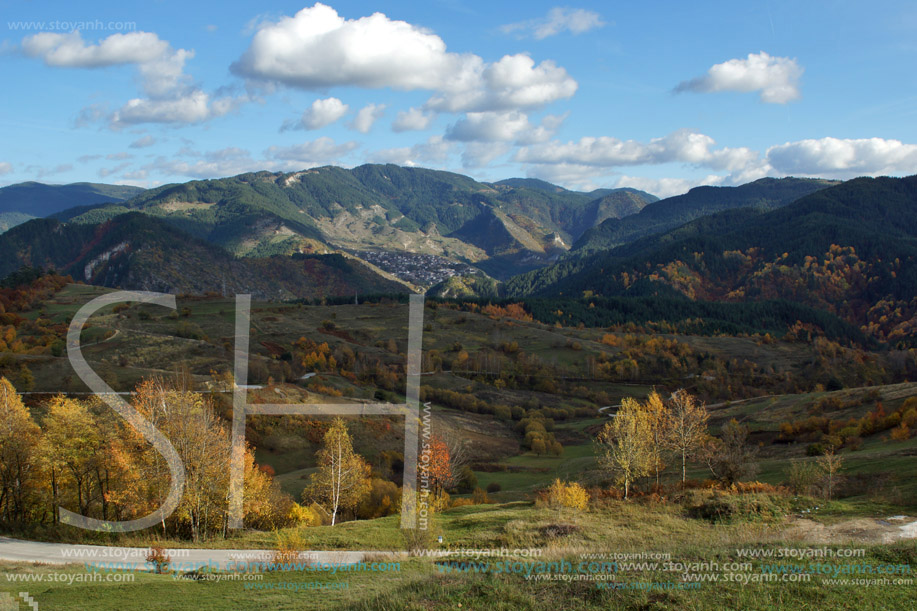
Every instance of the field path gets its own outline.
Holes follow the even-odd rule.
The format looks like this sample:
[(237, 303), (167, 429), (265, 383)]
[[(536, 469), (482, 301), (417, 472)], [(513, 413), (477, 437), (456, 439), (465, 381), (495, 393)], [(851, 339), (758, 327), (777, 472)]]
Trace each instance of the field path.
[[(66, 565), (70, 564), (97, 563), (102, 567), (108, 567), (126, 570), (150, 570), (146, 563), (148, 548), (100, 546), (27, 541), (0, 536), (0, 561)], [(191, 549), (165, 549), (172, 562), (170, 570), (191, 571), (209, 567), (213, 570), (236, 570), (245, 568), (246, 563), (256, 563), (271, 562), (273, 550)], [(396, 560), (407, 556), (407, 552), (363, 551), (302, 551), (298, 561), (312, 564), (353, 564), (365, 561), (370, 555), (375, 562), (385, 557)]]

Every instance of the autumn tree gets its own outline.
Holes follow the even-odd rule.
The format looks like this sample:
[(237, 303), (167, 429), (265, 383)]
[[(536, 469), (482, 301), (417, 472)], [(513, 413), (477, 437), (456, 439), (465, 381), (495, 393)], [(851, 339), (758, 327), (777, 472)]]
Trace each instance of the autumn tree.
[(370, 467), (363, 458), (354, 452), (346, 424), (342, 418), (336, 418), (323, 438), (323, 446), (318, 453), (318, 471), (312, 474), (310, 486), (303, 492), (303, 500), (312, 500), (327, 507), (331, 516), (331, 526), (336, 523), (337, 515), (341, 510), (354, 508), (370, 487)]
[(5, 522), (25, 522), (36, 503), (36, 494), (40, 484), (38, 453), (40, 430), (18, 396), (14, 387), (6, 378), (0, 378), (0, 515)]
[(668, 450), (666, 442), (668, 433), (669, 421), (669, 410), (658, 392), (652, 391), (643, 405), (646, 415), (650, 433), (650, 468), (655, 475), (656, 486), (659, 485), (660, 472), (666, 468)]
[(728, 423), (723, 426), (720, 438), (710, 440), (704, 449), (705, 460), (716, 478), (728, 484), (734, 483), (745, 477), (753, 475), (755, 468), (754, 459), (757, 453), (757, 449), (748, 443), (749, 428), (732, 418)]
[(824, 477), (826, 499), (830, 500), (833, 496), (835, 483), (839, 473), (843, 465), (843, 458), (832, 449), (829, 449), (821, 456), (816, 461), (819, 468)]
[[(217, 416), (211, 403), (200, 393), (193, 392), (180, 380), (174, 383), (156, 378), (144, 381), (137, 387), (133, 402), (134, 407), (170, 440), (182, 460), (185, 470), (185, 485), (181, 501), (173, 515), (162, 523), (163, 532), (171, 524), (196, 541), (224, 531), (228, 523), (229, 464), (231, 452), (231, 441), (225, 425)], [(111, 498), (134, 515), (144, 515), (162, 504), (169, 492), (171, 476), (168, 466), (160, 454), (132, 427), (124, 425), (110, 452), (119, 474), (118, 485), (112, 490)], [(243, 514), (247, 523), (255, 527), (270, 528), (281, 525), (290, 512), (292, 501), (282, 493), (272, 477), (256, 465), (250, 448), (246, 448), (244, 456), (243, 487)]]
[(43, 435), (42, 442), (42, 454), (49, 471), (54, 512), (57, 516), (57, 508), (64, 502), (75, 502), (80, 515), (89, 515), (92, 502), (99, 499), (94, 474), (102, 457), (102, 439), (95, 420), (84, 403), (59, 395), (51, 400), (47, 414), (42, 422)]
[(680, 390), (672, 394), (669, 404), (669, 409), (666, 445), (673, 451), (681, 457), (682, 473), (682, 482), (686, 482), (686, 466), (687, 458), (695, 453), (701, 446), (708, 436), (707, 432), (708, 412), (704, 405), (698, 403), (695, 397), (684, 390)]
[(603, 466), (615, 474), (618, 482), (624, 486), (624, 498), (628, 498), (630, 486), (638, 478), (647, 475), (651, 472), (652, 437), (651, 428), (646, 410), (635, 399), (627, 397), (623, 400), (621, 406), (611, 421), (604, 426), (597, 439), (601, 445)]
[(450, 448), (443, 437), (434, 434), (429, 443), (424, 448), (420, 468), (422, 474), (429, 483), (431, 491), (435, 496), (439, 495), (452, 485), (455, 480), (452, 467)]

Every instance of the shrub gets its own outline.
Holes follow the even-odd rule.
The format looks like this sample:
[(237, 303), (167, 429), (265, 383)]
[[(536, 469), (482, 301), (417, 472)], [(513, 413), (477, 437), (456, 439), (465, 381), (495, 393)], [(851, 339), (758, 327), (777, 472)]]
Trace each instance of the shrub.
[(787, 482), (791, 490), (796, 494), (810, 494), (819, 477), (818, 467), (814, 462), (795, 459), (790, 461), (790, 463), (787, 473)]
[(153, 571), (158, 574), (163, 574), (168, 570), (170, 563), (169, 557), (161, 546), (153, 546), (145, 558), (148, 564), (152, 565)]
[(487, 495), (486, 491), (479, 487), (475, 489), (472, 497), (475, 504), (489, 504), (490, 500)]
[(543, 493), (543, 502), (549, 506), (557, 508), (562, 507), (568, 507), (578, 509), (586, 509), (589, 502), (589, 495), (583, 487), (577, 482), (569, 483), (563, 482), (557, 478), (552, 485)]
[(294, 502), (291, 507), (288, 516), (295, 525), (303, 527), (307, 527), (318, 526), (322, 524), (322, 516), (317, 513), (311, 506), (304, 506)]
[(725, 495), (715, 490), (713, 494), (698, 505), (688, 508), (689, 515), (715, 523), (723, 523), (747, 521), (772, 521), (783, 517), (789, 508), (785, 498), (772, 495), (760, 494)]
[(297, 531), (281, 531), (276, 534), (274, 550), (271, 557), (271, 563), (277, 565), (288, 564), (298, 562), (301, 552), (305, 547), (305, 542), (301, 534)]
[(488, 484), (486, 488), (486, 492), (490, 493), (494, 493), (499, 492), (502, 488), (502, 486), (497, 482), (492, 482)]

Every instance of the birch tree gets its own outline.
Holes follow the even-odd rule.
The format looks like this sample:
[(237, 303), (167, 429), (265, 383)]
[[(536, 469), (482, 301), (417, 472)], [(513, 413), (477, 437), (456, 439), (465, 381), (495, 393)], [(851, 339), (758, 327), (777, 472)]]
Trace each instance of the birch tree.
[(638, 478), (649, 474), (651, 467), (651, 432), (648, 415), (638, 401), (630, 397), (623, 399), (621, 407), (611, 421), (606, 424), (598, 436), (598, 441), (601, 445), (603, 454), (602, 465), (615, 474), (618, 482), (624, 486), (624, 499), (628, 498), (630, 486)]
[(667, 446), (681, 456), (682, 474), (682, 482), (686, 482), (686, 464), (687, 458), (695, 453), (702, 445), (708, 436), (708, 424), (709, 414), (705, 406), (697, 402), (696, 398), (684, 390), (679, 390), (673, 394), (669, 402)]
[(38, 447), (40, 436), (40, 429), (33, 420), (28, 409), (24, 406), (12, 384), (5, 378), (0, 377), (0, 518), (8, 522), (18, 522), (25, 521), (29, 513), (34, 509), (35, 495), (40, 484), (39, 476)]
[(666, 437), (668, 433), (669, 419), (669, 410), (658, 392), (652, 391), (644, 404), (650, 436), (650, 468), (654, 472), (656, 486), (659, 487), (660, 473), (667, 467), (668, 449), (666, 445)]
[(303, 496), (304, 500), (312, 500), (326, 507), (331, 515), (331, 525), (336, 524), (338, 513), (343, 510), (353, 508), (368, 491), (370, 483), (370, 467), (363, 458), (354, 452), (346, 424), (342, 418), (336, 418), (324, 436), (322, 449), (318, 453), (318, 471), (312, 474), (310, 486), (305, 490)]

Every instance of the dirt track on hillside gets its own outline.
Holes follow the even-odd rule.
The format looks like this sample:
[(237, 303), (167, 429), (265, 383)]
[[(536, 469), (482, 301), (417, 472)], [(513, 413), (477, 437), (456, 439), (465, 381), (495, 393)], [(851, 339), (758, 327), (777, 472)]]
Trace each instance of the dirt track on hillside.
[(894, 516), (887, 518), (858, 518), (827, 525), (804, 518), (792, 518), (784, 532), (786, 539), (809, 543), (833, 544), (838, 543), (891, 543), (902, 540), (917, 538), (917, 519), (906, 516)]

